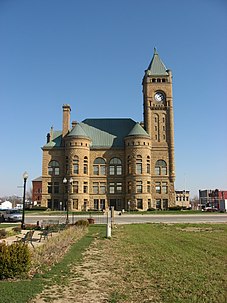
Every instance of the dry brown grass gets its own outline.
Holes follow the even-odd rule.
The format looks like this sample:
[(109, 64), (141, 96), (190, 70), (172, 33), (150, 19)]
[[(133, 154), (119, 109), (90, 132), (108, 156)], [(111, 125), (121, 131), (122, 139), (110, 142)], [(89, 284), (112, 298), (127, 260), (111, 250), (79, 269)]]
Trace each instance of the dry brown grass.
[(29, 274), (30, 277), (38, 273), (42, 273), (52, 268), (51, 266), (59, 262), (66, 253), (72, 244), (84, 236), (87, 231), (87, 228), (81, 227), (71, 227), (60, 232), (56, 236), (51, 237), (42, 245), (31, 251), (31, 268)]

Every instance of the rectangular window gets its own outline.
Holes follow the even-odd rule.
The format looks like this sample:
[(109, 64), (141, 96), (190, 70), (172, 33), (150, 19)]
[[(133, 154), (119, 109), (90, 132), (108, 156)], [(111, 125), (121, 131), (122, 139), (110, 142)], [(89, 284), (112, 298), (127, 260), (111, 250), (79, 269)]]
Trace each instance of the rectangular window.
[(151, 207), (151, 199), (148, 199), (148, 209), (152, 208)]
[(115, 193), (115, 188), (114, 183), (109, 183), (109, 193), (111, 194)]
[(161, 170), (162, 175), (167, 175), (167, 168), (165, 167), (163, 167), (161, 168), (162, 172)]
[(110, 166), (109, 169), (109, 173), (110, 175), (114, 175), (114, 166)]
[(137, 207), (138, 209), (142, 209), (143, 208), (142, 204), (143, 204), (142, 200), (143, 201), (142, 199), (137, 199)]
[(102, 182), (100, 184), (100, 194), (105, 194), (106, 192), (106, 183)]
[(147, 164), (147, 173), (150, 174), (150, 164)]
[(79, 174), (79, 165), (77, 164), (74, 165), (74, 171), (73, 169), (74, 174)]
[(160, 182), (156, 182), (155, 185), (156, 193), (159, 193), (160, 195), (161, 191), (161, 183)]
[(157, 209), (161, 209), (161, 199), (157, 199), (156, 202), (156, 207)]
[(93, 168), (93, 174), (95, 175), (99, 175), (99, 169), (98, 165), (94, 165)]
[(136, 166), (136, 174), (142, 174), (142, 163), (137, 163)]
[(52, 193), (52, 182), (48, 182), (48, 193)]
[(105, 175), (106, 173), (106, 166), (104, 165), (100, 165), (100, 175)]
[(136, 184), (136, 192), (138, 193), (142, 193), (142, 181), (137, 181)]
[(93, 182), (93, 194), (98, 194), (99, 192), (99, 186), (98, 182)]
[(117, 182), (116, 186), (116, 190), (118, 193), (122, 192), (122, 182)]
[(78, 193), (78, 181), (73, 181), (73, 193)]
[(84, 199), (84, 210), (87, 211), (88, 205), (88, 200), (86, 199)]
[(99, 209), (99, 200), (98, 199), (94, 199), (94, 209), (97, 210)]
[(162, 182), (162, 192), (163, 194), (167, 194), (168, 193), (168, 189), (167, 182)]
[(168, 208), (168, 199), (163, 199), (163, 209), (167, 210)]
[(88, 182), (84, 182), (83, 191), (84, 193), (88, 193)]
[(55, 167), (55, 175), (59, 175), (60, 171), (59, 167)]
[(87, 164), (84, 164), (84, 174), (88, 174), (88, 168)]
[(117, 169), (116, 174), (118, 175), (122, 175), (122, 166), (117, 166), (116, 169)]
[(155, 167), (155, 175), (160, 175), (160, 167)]
[(51, 175), (53, 174), (53, 168), (52, 167), (48, 167), (48, 174)]
[(73, 209), (77, 209), (78, 211), (78, 199), (73, 199)]
[(100, 199), (100, 208), (101, 210), (105, 209), (105, 199)]

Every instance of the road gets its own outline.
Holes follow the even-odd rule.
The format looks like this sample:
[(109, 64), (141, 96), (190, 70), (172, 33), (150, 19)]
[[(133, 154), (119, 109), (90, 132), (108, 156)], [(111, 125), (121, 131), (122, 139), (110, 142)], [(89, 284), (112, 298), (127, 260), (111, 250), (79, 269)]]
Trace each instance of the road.
[[(114, 218), (114, 223), (117, 224), (143, 223), (227, 223), (227, 214), (204, 214), (198, 215), (200, 214), (192, 215), (188, 214), (182, 215), (156, 215), (158, 214), (152, 215), (141, 215), (137, 214), (135, 215), (127, 214), (119, 215), (116, 212)], [(34, 215), (25, 215), (25, 223), (29, 224), (32, 223), (34, 224), (38, 221), (55, 219), (63, 223), (66, 219), (66, 217), (61, 215), (61, 216), (55, 215), (57, 216), (53, 216), (44, 215), (46, 216)], [(107, 222), (107, 215), (94, 215), (95, 223), (99, 224)], [(89, 218), (89, 215), (82, 215), (73, 217), (69, 214), (69, 221), (74, 222), (80, 219), (85, 219)]]

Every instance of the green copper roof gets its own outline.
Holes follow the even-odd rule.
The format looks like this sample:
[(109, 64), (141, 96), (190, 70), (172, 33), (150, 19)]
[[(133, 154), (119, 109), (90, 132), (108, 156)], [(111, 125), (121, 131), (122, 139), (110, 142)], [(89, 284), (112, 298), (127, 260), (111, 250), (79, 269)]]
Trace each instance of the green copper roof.
[(68, 135), (69, 136), (84, 137), (88, 138), (88, 136), (84, 130), (81, 126), (81, 125), (77, 123), (76, 125), (71, 131)]
[(128, 136), (144, 136), (149, 137), (148, 133), (145, 131), (139, 123), (136, 123), (132, 130), (129, 132)]
[(161, 60), (155, 48), (154, 50), (154, 54), (150, 64), (147, 69), (146, 72), (148, 75), (157, 75), (161, 76), (164, 75), (168, 75), (167, 70), (164, 64)]
[[(70, 137), (76, 136), (81, 137), (85, 137), (90, 138), (91, 142), (91, 147), (96, 148), (109, 148), (113, 147), (118, 148), (124, 148), (124, 138), (128, 136), (149, 136), (139, 123), (136, 123), (134, 120), (125, 118), (119, 119), (113, 119), (87, 119), (78, 124), (71, 130), (67, 136)], [(43, 147), (46, 148), (50, 148), (61, 147), (62, 137), (62, 131), (53, 131), (53, 139)]]
[(53, 131), (53, 139), (51, 141), (44, 145), (44, 147), (47, 147), (52, 148), (56, 146), (61, 146), (62, 136), (62, 132), (60, 131)]
[(136, 122), (131, 119), (86, 119), (80, 124), (88, 136), (91, 138), (92, 142), (91, 147), (124, 147), (124, 137), (127, 136), (136, 123)]

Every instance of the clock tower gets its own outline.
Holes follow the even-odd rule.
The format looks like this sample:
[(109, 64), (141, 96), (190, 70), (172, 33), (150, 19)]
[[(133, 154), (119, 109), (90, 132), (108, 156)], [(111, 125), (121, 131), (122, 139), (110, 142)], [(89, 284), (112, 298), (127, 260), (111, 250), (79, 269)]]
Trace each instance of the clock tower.
[[(167, 69), (157, 53), (156, 49), (154, 49), (154, 55), (145, 73), (143, 80), (144, 127), (145, 129), (151, 137), (152, 151), (152, 159), (153, 157), (155, 162), (160, 160), (166, 162), (168, 180), (169, 184), (169, 189), (174, 193), (175, 170), (174, 167), (174, 129), (173, 108), (172, 85), (172, 75), (171, 71)], [(170, 200), (175, 200), (174, 197), (169, 196)], [(169, 200), (169, 204), (173, 204)]]

